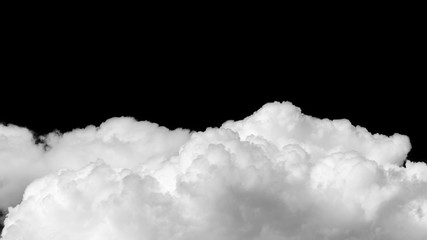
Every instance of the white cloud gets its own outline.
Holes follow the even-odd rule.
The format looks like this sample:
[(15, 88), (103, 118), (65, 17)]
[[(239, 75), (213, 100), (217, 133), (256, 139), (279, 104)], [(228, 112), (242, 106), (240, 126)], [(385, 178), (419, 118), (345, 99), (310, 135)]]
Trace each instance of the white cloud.
[[(198, 239), (217, 240), (223, 239), (232, 240), (251, 239), (255, 240), (368, 239), (406, 239), (421, 240), (427, 236), (427, 164), (407, 161), (406, 168), (400, 167), (410, 149), (409, 138), (396, 134), (390, 137), (370, 133), (362, 127), (354, 127), (346, 120), (322, 120), (302, 114), (299, 109), (289, 103), (269, 103), (251, 116), (241, 121), (225, 123), (221, 128), (210, 128), (203, 132), (171, 131), (146, 122), (138, 122), (128, 118), (110, 119), (98, 128), (90, 127), (61, 135), (52, 134), (47, 137), (48, 152), (33, 143), (31, 135), (27, 130), (9, 126), (0, 128), (0, 136), (12, 133), (18, 136), (15, 146), (10, 136), (2, 143), (5, 149), (16, 147), (22, 151), (9, 151), (15, 155), (22, 154), (25, 164), (40, 162), (46, 166), (43, 170), (51, 174), (33, 181), (25, 191), (23, 202), (10, 210), (2, 236), (3, 240), (76, 239), (107, 239), (194, 240)], [(15, 171), (26, 177), (29, 173), (17, 167)], [(0, 161), (12, 166), (8, 157), (0, 157)], [(9, 183), (22, 180), (9, 177)]]
[(36, 178), (47, 174), (44, 162), (40, 161), (43, 154), (43, 149), (40, 145), (36, 145), (31, 132), (26, 129), (11, 125), (7, 126), (0, 125), (0, 209), (4, 209), (21, 201), (23, 191), (28, 184)]
[(149, 122), (138, 122), (131, 118), (111, 118), (99, 127), (89, 126), (84, 129), (79, 129), (64, 134), (52, 133), (45, 137), (46, 151), (42, 144), (35, 144), (32, 133), (26, 129), (13, 126), (6, 126), (0, 125), (0, 208), (5, 208), (18, 204), (21, 200), (25, 187), (36, 178), (43, 176), (50, 172), (55, 172), (61, 169), (78, 169), (90, 163), (101, 159), (113, 167), (131, 168), (144, 167), (155, 165), (177, 154), (181, 145), (189, 139), (189, 131), (180, 129), (172, 131)]
[(288, 103), (282, 104), (276, 102), (265, 106), (251, 116), (241, 121), (235, 122), (229, 121), (222, 126), (231, 129), (239, 133), (243, 140), (250, 136), (258, 136), (266, 139), (279, 147), (284, 146), (290, 143), (297, 143), (307, 150), (312, 155), (316, 157), (323, 156), (336, 152), (356, 151), (367, 158), (381, 163), (402, 164), (411, 148), (408, 137), (398, 134), (388, 137), (378, 134), (371, 135), (365, 128), (359, 126), (353, 127), (349, 121), (344, 119), (340, 120), (319, 119), (302, 114), (300, 109)]
[(77, 130), (60, 135), (54, 133), (47, 136), (46, 142), (51, 149), (45, 154), (46, 161), (50, 167), (57, 169), (65, 167), (75, 169), (86, 165), (91, 162), (101, 159), (113, 167), (118, 167), (135, 168), (139, 166), (145, 167), (149, 165), (157, 164), (177, 154), (180, 148), (189, 138), (189, 131), (180, 129), (172, 131), (153, 123), (147, 122), (138, 122), (131, 118), (111, 118), (98, 127), (90, 126), (84, 129)]

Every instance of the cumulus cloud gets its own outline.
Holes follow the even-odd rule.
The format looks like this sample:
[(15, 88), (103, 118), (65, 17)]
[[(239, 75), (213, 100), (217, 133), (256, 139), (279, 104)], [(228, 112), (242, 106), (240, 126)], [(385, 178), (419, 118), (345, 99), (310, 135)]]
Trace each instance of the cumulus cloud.
[(0, 208), (6, 208), (17, 204), (21, 201), (25, 187), (34, 179), (62, 169), (78, 169), (90, 163), (101, 159), (111, 166), (119, 168), (130, 168), (145, 167), (158, 164), (177, 154), (181, 145), (189, 139), (189, 131), (180, 129), (172, 131), (149, 122), (138, 122), (131, 118), (112, 118), (97, 127), (91, 126), (62, 134), (54, 132), (42, 138), (43, 142), (36, 144), (33, 135), (29, 130), (15, 126), (6, 126), (0, 125)]
[(244, 240), (378, 239), (382, 240), (405, 239), (422, 240), (427, 236), (427, 164), (406, 161), (406, 167), (402, 166), (411, 147), (408, 137), (397, 134), (389, 137), (370, 133), (365, 128), (352, 126), (348, 120), (319, 119), (302, 114), (299, 108), (286, 102), (267, 104), (252, 115), (241, 121), (228, 121), (219, 128), (209, 128), (201, 133), (179, 129), (172, 131), (149, 122), (138, 122), (130, 118), (113, 118), (98, 127), (92, 126), (63, 134), (53, 133), (45, 137), (44, 144), (36, 144), (28, 130), (12, 126), (1, 126), (0, 131), (0, 162), (2, 166), (0, 173), (0, 207), (9, 207), (2, 240), (77, 239), (105, 239), (194, 240), (198, 239), (217, 240)]
[(20, 202), (25, 188), (31, 181), (48, 173), (44, 163), (41, 159), (43, 154), (43, 147), (39, 145), (35, 144), (32, 133), (29, 130), (15, 126), (6, 126), (0, 125), (0, 208), (3, 209), (16, 204)]

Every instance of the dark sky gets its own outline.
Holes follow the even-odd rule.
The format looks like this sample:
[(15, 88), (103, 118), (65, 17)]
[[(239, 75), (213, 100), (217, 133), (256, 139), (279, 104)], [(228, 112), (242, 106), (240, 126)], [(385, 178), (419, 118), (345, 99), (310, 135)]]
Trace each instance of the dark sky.
[(201, 131), (207, 127), (218, 126), (226, 120), (243, 118), (250, 115), (264, 104), (273, 101), (290, 101), (301, 108), (305, 114), (321, 118), (347, 118), (355, 125), (367, 127), (369, 131), (390, 135), (396, 132), (408, 135), (411, 139), (413, 147), (410, 157), (416, 160), (426, 159), (425, 92), (421, 82), (426, 79), (425, 66), (425, 48), (421, 34), (414, 26), (386, 25), (322, 25), (315, 22), (293, 26), (221, 25), (179, 26), (169, 23), (151, 29), (135, 26), (95, 26), (89, 25), (33, 26), (31, 22), (26, 22), (13, 34), (9, 34), (4, 45), (1, 94), (0, 122), (25, 126), (39, 134), (45, 134), (56, 129), (66, 131), (91, 124), (98, 124), (113, 116), (132, 116), (140, 120), (148, 120), (170, 128), (182, 127)]

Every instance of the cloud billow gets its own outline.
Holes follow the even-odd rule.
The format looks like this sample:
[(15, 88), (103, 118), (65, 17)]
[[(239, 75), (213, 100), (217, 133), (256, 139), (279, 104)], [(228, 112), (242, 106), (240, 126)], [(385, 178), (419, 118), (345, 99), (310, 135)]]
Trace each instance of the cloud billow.
[(302, 114), (300, 109), (288, 102), (267, 104), (252, 115), (240, 121), (228, 121), (219, 128), (209, 128), (200, 133), (181, 129), (172, 131), (149, 122), (138, 122), (131, 118), (112, 118), (98, 127), (91, 126), (63, 134), (53, 133), (45, 137), (44, 144), (36, 144), (30, 132), (26, 129), (13, 126), (1, 126), (0, 131), (0, 183), (0, 208), (10, 207), (2, 235), (2, 240), (23, 239), (33, 240), (46, 239), (94, 240), (105, 239), (194, 240), (198, 239), (217, 240), (246, 240), (377, 239), (383, 240), (404, 239), (422, 240), (427, 236), (427, 164), (406, 161), (406, 168), (402, 166), (411, 147), (408, 137), (397, 134), (389, 137), (370, 133), (364, 128), (352, 126), (348, 120), (319, 119)]

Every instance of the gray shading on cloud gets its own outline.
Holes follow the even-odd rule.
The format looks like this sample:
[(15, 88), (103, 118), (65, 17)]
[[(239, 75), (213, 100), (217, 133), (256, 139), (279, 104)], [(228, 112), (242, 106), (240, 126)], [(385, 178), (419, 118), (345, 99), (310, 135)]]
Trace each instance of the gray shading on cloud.
[(66, 133), (51, 133), (45, 137), (42, 144), (35, 142), (30, 130), (13, 126), (0, 126), (0, 208), (8, 210), (1, 240), (40, 240), (44, 239), (93, 240), (121, 239), (126, 240), (194, 240), (198, 239), (217, 240), (292, 240), (337, 239), (419, 240), (427, 238), (427, 165), (405, 159), (411, 147), (408, 137), (398, 134), (387, 136), (369, 133), (367, 129), (353, 125), (347, 120), (320, 119), (302, 114), (299, 108), (288, 102), (268, 103), (252, 115), (240, 121), (228, 121), (218, 128), (209, 128), (202, 132), (177, 129), (172, 131), (149, 122), (139, 122), (131, 118), (113, 118), (97, 127), (91, 126)]

